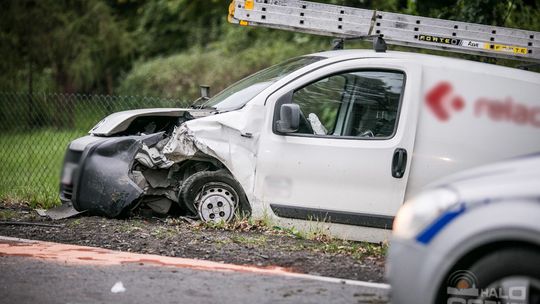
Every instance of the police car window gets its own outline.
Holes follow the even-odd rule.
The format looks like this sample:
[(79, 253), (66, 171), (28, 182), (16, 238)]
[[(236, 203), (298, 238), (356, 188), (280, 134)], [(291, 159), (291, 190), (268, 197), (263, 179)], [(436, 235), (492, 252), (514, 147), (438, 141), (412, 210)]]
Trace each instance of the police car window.
[(299, 105), (301, 110), (300, 127), (297, 134), (311, 134), (319, 136), (339, 136), (369, 138), (389, 138), (394, 134), (405, 76), (402, 72), (384, 71), (357, 71), (333, 75), (310, 84), (296, 91), (293, 96), (293, 102)]

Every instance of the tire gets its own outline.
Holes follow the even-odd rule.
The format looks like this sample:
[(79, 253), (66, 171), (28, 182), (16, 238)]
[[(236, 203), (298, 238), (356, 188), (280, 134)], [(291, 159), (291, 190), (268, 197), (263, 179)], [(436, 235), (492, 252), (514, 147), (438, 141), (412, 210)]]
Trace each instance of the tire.
[(232, 221), (237, 214), (241, 214), (247, 216), (251, 215), (251, 209), (244, 191), (240, 184), (225, 170), (217, 171), (203, 171), (195, 173), (185, 180), (179, 194), (180, 201), (188, 208), (190, 212), (197, 216), (202, 220), (206, 222), (219, 222), (221, 221), (228, 222)]
[(515, 276), (524, 277), (530, 280), (536, 280), (536, 288), (530, 288), (531, 296), (530, 294), (529, 303), (540, 303), (540, 277), (540, 251), (535, 251), (531, 249), (521, 248), (506, 248), (502, 250), (494, 252), (484, 257), (470, 267), (470, 271), (475, 274), (478, 280), (478, 286), (482, 289), (494, 287), (498, 282), (507, 278)]
[[(502, 300), (497, 295), (500, 288), (505, 285), (514, 286), (520, 288), (527, 285), (528, 299), (528, 303), (540, 303), (540, 251), (526, 248), (514, 247), (516, 248), (506, 248), (492, 252), (484, 256), (467, 268), (468, 277), (475, 277), (476, 288), (486, 291), (494, 291), (497, 296), (481, 298), (482, 303), (492, 301), (495, 303)], [(525, 284), (521, 281), (512, 281), (517, 277), (523, 278), (529, 284)], [(443, 300), (448, 298), (445, 293)], [(516, 303), (523, 303), (521, 300)], [(447, 301), (439, 301), (445, 303)], [(446, 285), (443, 289), (446, 290)]]

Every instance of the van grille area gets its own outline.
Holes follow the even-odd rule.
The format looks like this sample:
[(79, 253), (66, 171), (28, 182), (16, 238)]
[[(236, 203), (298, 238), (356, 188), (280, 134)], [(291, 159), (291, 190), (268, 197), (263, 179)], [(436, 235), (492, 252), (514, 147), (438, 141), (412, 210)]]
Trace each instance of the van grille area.
[(73, 178), (80, 161), (82, 155), (82, 151), (75, 151), (68, 148), (65, 157), (62, 172), (60, 187), (60, 200), (63, 202), (67, 202), (71, 201), (73, 194)]

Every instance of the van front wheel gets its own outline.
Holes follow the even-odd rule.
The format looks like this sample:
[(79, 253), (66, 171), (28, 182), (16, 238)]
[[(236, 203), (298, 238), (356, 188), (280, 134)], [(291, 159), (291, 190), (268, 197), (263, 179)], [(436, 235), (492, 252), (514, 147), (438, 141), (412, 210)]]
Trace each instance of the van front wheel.
[(233, 220), (237, 213), (250, 214), (250, 210), (247, 198), (240, 184), (228, 173), (223, 169), (218, 171), (206, 171), (198, 172), (190, 176), (185, 182), (179, 194), (180, 198), (192, 212), (196, 212), (202, 221), (207, 222), (229, 222)]

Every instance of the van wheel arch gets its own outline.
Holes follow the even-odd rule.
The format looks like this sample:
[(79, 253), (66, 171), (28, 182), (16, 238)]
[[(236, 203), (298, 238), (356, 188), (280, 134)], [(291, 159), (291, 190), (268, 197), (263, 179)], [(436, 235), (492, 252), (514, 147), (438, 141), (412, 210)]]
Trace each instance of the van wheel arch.
[[(192, 215), (201, 216), (195, 201), (204, 188), (209, 185), (223, 191), (223, 194), (227, 192), (229, 196), (222, 196), (225, 200), (224, 203), (236, 201), (238, 207), (234, 211), (235, 215), (247, 216), (251, 215), (251, 206), (244, 190), (242, 186), (227, 167), (217, 159), (203, 159), (205, 160), (188, 161), (190, 164), (181, 164), (187, 168), (183, 171), (184, 177), (182, 184), (178, 192), (178, 197), (180, 205), (188, 210)], [(194, 168), (208, 166), (205, 170), (193, 170)]]

